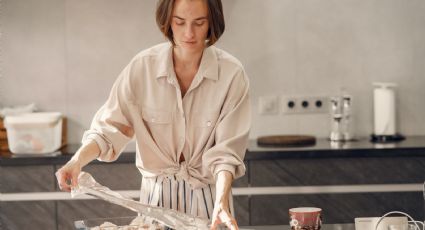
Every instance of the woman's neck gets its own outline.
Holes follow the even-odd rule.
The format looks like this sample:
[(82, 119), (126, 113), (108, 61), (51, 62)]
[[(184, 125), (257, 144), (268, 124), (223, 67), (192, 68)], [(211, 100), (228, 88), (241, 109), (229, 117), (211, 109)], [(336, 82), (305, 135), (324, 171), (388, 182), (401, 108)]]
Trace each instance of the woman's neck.
[(177, 47), (174, 47), (173, 52), (173, 59), (175, 67), (186, 69), (196, 69), (199, 67), (201, 60), (203, 52), (203, 50), (201, 50), (197, 52), (188, 52)]

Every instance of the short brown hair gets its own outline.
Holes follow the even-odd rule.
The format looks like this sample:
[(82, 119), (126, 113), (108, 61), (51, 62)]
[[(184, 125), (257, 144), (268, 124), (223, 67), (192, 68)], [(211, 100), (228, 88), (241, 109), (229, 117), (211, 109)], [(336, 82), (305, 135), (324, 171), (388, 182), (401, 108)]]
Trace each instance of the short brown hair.
[[(223, 12), (222, 4), (221, 0), (203, 0), (207, 2), (209, 27), (207, 37), (208, 41), (207, 46), (211, 46), (220, 38), (223, 33), (225, 28), (225, 24)], [(175, 0), (159, 0), (157, 5), (156, 16), (156, 21), (159, 28), (162, 33), (175, 45), (173, 37), (173, 33), (171, 27), (171, 23), (172, 13), (174, 5)]]

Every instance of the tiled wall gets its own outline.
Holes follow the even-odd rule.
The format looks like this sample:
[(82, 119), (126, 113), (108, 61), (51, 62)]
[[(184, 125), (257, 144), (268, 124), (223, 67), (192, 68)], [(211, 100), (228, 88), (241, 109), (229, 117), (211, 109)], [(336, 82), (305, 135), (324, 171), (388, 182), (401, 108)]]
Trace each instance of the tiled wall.
[[(327, 137), (329, 130), (329, 120), (326, 114), (260, 116), (257, 112), (258, 97), (262, 96), (305, 95), (335, 95), (342, 86), (354, 97), (354, 132), (360, 136), (370, 135), (372, 128), (372, 81), (389, 81), (398, 83), (398, 123), (400, 132), (407, 135), (425, 135), (425, 123), (420, 121), (424, 114), (425, 78), (425, 0), (376, 0), (372, 1), (340, 0), (223, 0), (226, 19), (226, 32), (217, 45), (239, 58), (245, 66), (251, 81), (253, 123), (251, 137), (268, 134), (284, 133), (289, 134), (304, 133)], [(69, 143), (78, 142), (85, 128), (89, 126), (92, 116), (105, 100), (114, 80), (122, 69), (137, 52), (163, 41), (154, 21), (155, 0), (89, 0), (1, 0), (2, 61), (0, 105), (19, 105), (35, 102), (41, 110), (59, 110), (69, 117)]]

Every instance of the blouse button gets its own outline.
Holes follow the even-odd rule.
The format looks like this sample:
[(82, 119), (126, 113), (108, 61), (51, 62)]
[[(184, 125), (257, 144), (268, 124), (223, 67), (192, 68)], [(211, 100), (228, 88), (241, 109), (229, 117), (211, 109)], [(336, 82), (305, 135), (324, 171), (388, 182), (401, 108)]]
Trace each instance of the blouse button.
[(157, 120), (155, 118), (151, 118), (151, 121), (154, 122)]
[(212, 121), (208, 121), (207, 124), (208, 127), (210, 127), (212, 123), (210, 122)]

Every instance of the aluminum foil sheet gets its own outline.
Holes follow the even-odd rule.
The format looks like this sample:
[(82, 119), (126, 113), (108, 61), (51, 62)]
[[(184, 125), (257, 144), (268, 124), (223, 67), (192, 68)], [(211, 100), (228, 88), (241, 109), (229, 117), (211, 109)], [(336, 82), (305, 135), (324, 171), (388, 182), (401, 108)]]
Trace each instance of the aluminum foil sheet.
[(180, 212), (173, 210), (160, 207), (142, 204), (129, 198), (127, 198), (116, 192), (96, 182), (90, 174), (85, 172), (81, 172), (78, 179), (78, 186), (72, 188), (71, 195), (73, 197), (83, 194), (88, 194), (112, 203), (122, 206), (154, 220), (170, 228), (178, 230), (209, 230), (209, 220), (196, 217)]

